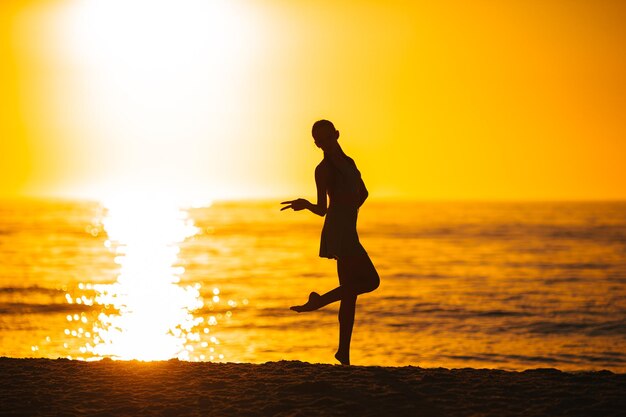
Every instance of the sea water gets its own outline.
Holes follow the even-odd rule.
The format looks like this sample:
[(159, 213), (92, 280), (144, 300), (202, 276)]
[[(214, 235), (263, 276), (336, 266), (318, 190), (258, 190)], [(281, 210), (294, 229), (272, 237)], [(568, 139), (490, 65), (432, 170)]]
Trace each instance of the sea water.
[[(204, 361), (264, 362), (284, 359), (333, 363), (338, 338), (337, 303), (314, 313), (294, 313), (288, 306), (305, 302), (310, 291), (325, 292), (337, 286), (336, 261), (318, 258), (319, 237), (323, 219), (308, 212), (280, 211), (277, 202), (217, 202), (205, 207), (183, 208), (161, 202), (129, 201), (113, 204), (60, 200), (0, 201), (0, 356), (67, 358), (89, 360), (103, 358), (152, 360), (173, 358)], [(359, 297), (352, 343), (352, 363), (361, 365), (443, 367), (485, 367), (517, 370), (540, 367), (626, 371), (626, 202), (396, 202), (368, 201), (359, 212), (359, 234), (382, 279), (378, 290)]]

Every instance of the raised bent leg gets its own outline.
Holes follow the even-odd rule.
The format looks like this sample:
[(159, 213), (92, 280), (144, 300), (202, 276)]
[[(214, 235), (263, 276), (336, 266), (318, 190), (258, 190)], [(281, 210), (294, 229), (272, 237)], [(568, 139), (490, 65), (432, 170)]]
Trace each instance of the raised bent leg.
[(378, 288), (380, 281), (378, 274), (371, 260), (365, 251), (361, 254), (343, 257), (338, 259), (337, 266), (340, 286), (326, 293), (321, 295), (315, 292), (310, 293), (308, 301), (302, 305), (289, 307), (292, 310), (298, 312), (305, 312), (314, 311), (334, 302), (344, 299), (345, 296), (356, 295), (370, 292)]
[(311, 292), (309, 296), (309, 300), (305, 304), (298, 306), (293, 306), (289, 309), (299, 312), (304, 312), (313, 311), (321, 308), (331, 303), (341, 300), (345, 289), (340, 286), (322, 295), (315, 292)]
[(379, 286), (380, 280), (377, 272), (371, 260), (366, 252), (351, 256), (347, 256), (338, 260), (337, 267), (341, 287), (349, 288), (350, 291), (358, 295), (373, 291)]

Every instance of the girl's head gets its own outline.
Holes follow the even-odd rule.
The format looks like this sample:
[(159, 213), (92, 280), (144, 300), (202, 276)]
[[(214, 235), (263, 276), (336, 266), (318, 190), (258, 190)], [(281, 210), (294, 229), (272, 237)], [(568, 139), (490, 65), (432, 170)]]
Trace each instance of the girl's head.
[(313, 124), (312, 131), (312, 135), (314, 139), (315, 144), (325, 152), (329, 150), (336, 144), (339, 137), (339, 131), (336, 130), (332, 122), (325, 120), (319, 120)]

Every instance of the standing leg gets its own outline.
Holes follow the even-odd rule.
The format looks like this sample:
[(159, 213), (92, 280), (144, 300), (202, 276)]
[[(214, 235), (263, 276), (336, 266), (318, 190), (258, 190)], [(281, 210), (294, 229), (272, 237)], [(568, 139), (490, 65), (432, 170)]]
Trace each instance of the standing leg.
[(351, 295), (347, 295), (341, 300), (338, 317), (339, 319), (339, 346), (335, 356), (338, 361), (343, 365), (350, 365), (350, 357), (349, 355), (351, 338), (354, 322), (357, 297), (356, 293)]
[(341, 289), (343, 289), (338, 316), (339, 322), (339, 344), (337, 352), (335, 355), (336, 359), (343, 365), (350, 365), (350, 345), (354, 322), (355, 317), (356, 303), (358, 293), (356, 290), (356, 279), (357, 265), (356, 258), (352, 257), (344, 257), (337, 260), (337, 271)]

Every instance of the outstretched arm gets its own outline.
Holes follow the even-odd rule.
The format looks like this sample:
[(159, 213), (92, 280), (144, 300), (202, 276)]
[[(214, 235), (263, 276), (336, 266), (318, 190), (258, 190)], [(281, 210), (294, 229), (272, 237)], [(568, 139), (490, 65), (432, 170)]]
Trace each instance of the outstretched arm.
[(315, 176), (317, 192), (317, 203), (314, 204), (305, 199), (299, 199), (281, 202), (281, 204), (286, 204), (286, 206), (282, 207), (280, 211), (291, 208), (296, 211), (307, 209), (316, 214), (323, 217), (327, 211), (327, 196), (328, 174), (324, 167), (318, 166), (315, 171)]

